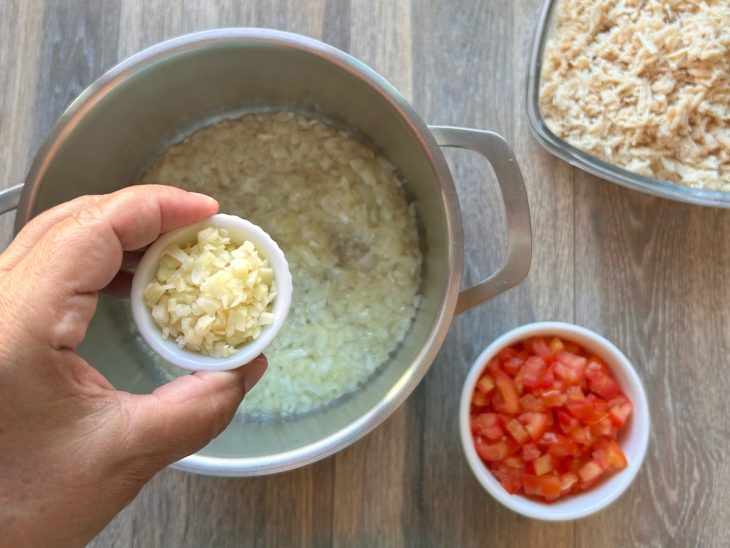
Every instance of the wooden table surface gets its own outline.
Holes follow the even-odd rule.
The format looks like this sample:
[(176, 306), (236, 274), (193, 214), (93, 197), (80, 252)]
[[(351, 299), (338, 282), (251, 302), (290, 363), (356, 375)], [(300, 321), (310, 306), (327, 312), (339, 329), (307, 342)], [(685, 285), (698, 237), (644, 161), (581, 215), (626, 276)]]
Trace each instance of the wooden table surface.
[[(531, 275), (517, 288), (454, 321), (443, 348), (424, 381), (402, 407), (374, 433), (335, 456), (305, 468), (266, 478), (217, 479), (164, 470), (99, 536), (92, 546), (485, 546), (729, 546), (730, 538), (729, 400), (730, 382), (730, 212), (680, 204), (629, 191), (572, 168), (543, 151), (529, 134), (524, 95), (527, 59), (541, 0), (391, 0), (192, 0), (185, 2), (162, 0), (0, 0), (0, 172), (5, 186), (22, 181), (32, 159), (55, 120), (74, 97), (113, 64), (147, 46), (181, 33), (226, 26), (260, 26), (289, 30), (323, 40), (363, 60), (395, 84), (427, 122), (496, 130), (512, 142), (527, 184), (532, 213), (534, 251)], [(633, 485), (619, 501), (598, 515), (575, 522), (550, 524), (525, 519), (498, 505), (476, 482), (462, 457), (457, 430), (457, 402), (466, 371), (480, 350), (501, 333), (523, 323), (550, 319), (576, 322), (602, 333), (617, 344), (637, 366), (650, 398), (652, 429), (647, 461)], [(462, 201), (466, 238), (466, 282), (477, 280), (498, 265), (504, 243), (501, 206), (494, 181), (485, 180), (485, 162), (466, 152), (448, 153)], [(1, 224), (3, 247), (11, 236), (11, 214)]]

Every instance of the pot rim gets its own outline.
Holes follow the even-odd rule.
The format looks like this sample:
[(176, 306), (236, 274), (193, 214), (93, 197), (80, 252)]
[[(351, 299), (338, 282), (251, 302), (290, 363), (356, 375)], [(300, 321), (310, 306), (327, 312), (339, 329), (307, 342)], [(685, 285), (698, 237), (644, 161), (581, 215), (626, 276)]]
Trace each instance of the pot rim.
[(407, 124), (418, 141), (439, 184), (445, 211), (445, 223), (449, 240), (447, 259), (450, 268), (442, 291), (443, 297), (423, 347), (406, 371), (383, 397), (365, 413), (345, 427), (324, 438), (290, 451), (266, 457), (223, 458), (194, 454), (172, 464), (175, 468), (201, 474), (221, 476), (254, 476), (284, 471), (307, 465), (327, 457), (357, 441), (381, 424), (400, 406), (416, 387), (430, 367), (444, 340), (453, 317), (461, 281), (464, 260), (462, 219), (455, 187), (445, 158), (428, 127), (405, 98), (384, 78), (368, 66), (345, 52), (317, 40), (289, 32), (258, 28), (223, 28), (182, 35), (153, 45), (120, 62), (106, 72), (82, 92), (69, 106), (56, 123), (36, 155), (28, 173), (17, 211), (14, 230), (16, 235), (30, 218), (44, 176), (67, 136), (71, 134), (85, 114), (130, 78), (150, 65), (184, 52), (219, 44), (243, 42), (264, 43), (297, 50), (331, 63), (350, 74), (379, 95)]

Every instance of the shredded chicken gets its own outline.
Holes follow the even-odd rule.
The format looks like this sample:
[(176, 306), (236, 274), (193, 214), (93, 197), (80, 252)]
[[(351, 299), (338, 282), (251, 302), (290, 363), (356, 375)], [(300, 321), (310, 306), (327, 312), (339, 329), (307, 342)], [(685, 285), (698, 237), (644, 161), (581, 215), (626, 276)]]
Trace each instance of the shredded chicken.
[(550, 130), (573, 146), (633, 172), (698, 188), (730, 192), (730, 0), (563, 0), (559, 6), (552, 35), (546, 44), (540, 84), (540, 110)]

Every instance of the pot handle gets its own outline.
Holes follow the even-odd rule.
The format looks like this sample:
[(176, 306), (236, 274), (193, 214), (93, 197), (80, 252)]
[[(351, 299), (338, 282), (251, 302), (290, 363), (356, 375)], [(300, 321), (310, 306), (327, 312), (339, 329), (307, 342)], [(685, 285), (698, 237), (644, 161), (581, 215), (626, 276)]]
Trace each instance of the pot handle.
[(16, 209), (19, 203), (24, 184), (19, 184), (0, 191), (0, 215)]
[(526, 277), (530, 269), (532, 248), (532, 238), (528, 200), (523, 179), (513, 151), (504, 138), (493, 132), (465, 128), (442, 126), (429, 126), (439, 146), (469, 149), (482, 155), (489, 161), (495, 173), (501, 192), (505, 208), (507, 247), (506, 257), (500, 268), (486, 279), (460, 292), (454, 314), (459, 314), (489, 301), (499, 294), (515, 286)]

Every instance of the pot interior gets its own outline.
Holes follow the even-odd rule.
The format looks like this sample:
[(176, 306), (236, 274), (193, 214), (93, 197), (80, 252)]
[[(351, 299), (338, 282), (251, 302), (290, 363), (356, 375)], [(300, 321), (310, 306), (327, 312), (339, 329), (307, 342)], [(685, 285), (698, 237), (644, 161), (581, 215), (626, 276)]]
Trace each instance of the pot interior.
[[(227, 471), (217, 470), (211, 463), (190, 465), (200, 472), (245, 475), (281, 470), (313, 461), (357, 439), (387, 416), (416, 385), (432, 361), (448, 327), (461, 271), (461, 241), (453, 232), (455, 197), (444, 159), (422, 123), (383, 80), (347, 56), (314, 42), (278, 33), (264, 37), (239, 31), (235, 36), (210, 35), (206, 38), (176, 42), (144, 53), (109, 74), (77, 100), (64, 117), (49, 146), (33, 167), (28, 182), (36, 190), (31, 199), (31, 215), (80, 195), (104, 193), (134, 184), (159, 154), (194, 131), (222, 118), (234, 118), (250, 111), (282, 106), (315, 112), (355, 129), (379, 149), (399, 170), (417, 210), (423, 256), (420, 305), (407, 337), (389, 360), (362, 388), (323, 410), (290, 419), (255, 421), (238, 418), (198, 455), (237, 460)], [(158, 372), (150, 365), (149, 350), (133, 328), (128, 302), (103, 297), (79, 352), (118, 388), (137, 393), (149, 392), (162, 382)], [(376, 80), (368, 82), (362, 71)]]

